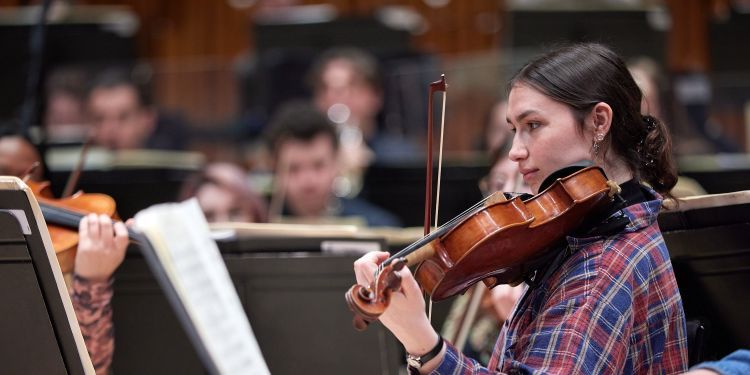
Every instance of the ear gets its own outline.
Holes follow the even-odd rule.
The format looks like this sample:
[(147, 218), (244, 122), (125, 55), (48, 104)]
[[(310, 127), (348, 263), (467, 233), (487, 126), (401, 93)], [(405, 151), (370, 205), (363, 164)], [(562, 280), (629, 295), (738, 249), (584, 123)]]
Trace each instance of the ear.
[(592, 129), (594, 134), (601, 134), (605, 136), (609, 133), (611, 126), (612, 122), (613, 114), (612, 108), (607, 103), (603, 102), (598, 102), (594, 107), (591, 112), (592, 123), (593, 129)]

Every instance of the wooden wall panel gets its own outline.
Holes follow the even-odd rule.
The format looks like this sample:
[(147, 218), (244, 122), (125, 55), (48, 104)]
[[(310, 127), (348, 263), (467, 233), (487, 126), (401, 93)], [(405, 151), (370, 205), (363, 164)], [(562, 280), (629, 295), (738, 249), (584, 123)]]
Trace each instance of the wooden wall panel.
[[(109, 4), (130, 6), (142, 22), (137, 37), (137, 45), (140, 56), (152, 62), (155, 69), (155, 87), (157, 100), (163, 106), (180, 110), (197, 126), (211, 126), (224, 121), (236, 113), (237, 93), (232, 67), (238, 56), (252, 50), (251, 19), (256, 9), (252, 7), (244, 10), (233, 9), (226, 0), (178, 0), (163, 1), (141, 0), (84, 0), (84, 4), (100, 5)], [(499, 21), (502, 1), (480, 0), (452, 0), (444, 7), (431, 7), (423, 0), (334, 0), (330, 1), (302, 0), (302, 4), (331, 4), (342, 15), (371, 15), (383, 6), (396, 5), (410, 7), (423, 16), (428, 26), (426, 32), (415, 36), (413, 42), (416, 48), (448, 57), (495, 49), (499, 44), (499, 31), (487, 32), (476, 19)]]
[[(139, 16), (140, 26), (136, 39), (139, 56), (152, 62), (155, 69), (156, 99), (164, 106), (180, 110), (197, 126), (211, 126), (222, 122), (235, 115), (238, 94), (232, 69), (237, 57), (248, 51), (252, 52), (251, 18), (258, 6), (245, 9), (233, 9), (227, 0), (77, 0), (74, 4), (91, 5), (122, 5), (130, 7)], [(450, 0), (443, 6), (429, 6), (440, 1), (432, 0), (298, 0), (302, 4), (330, 4), (342, 15), (369, 15), (384, 6), (398, 5), (412, 8), (428, 22), (425, 32), (412, 38), (414, 45), (423, 51), (436, 54), (447, 64), (465, 57), (499, 50), (503, 32), (501, 23), (505, 0)], [(669, 40), (669, 67), (671, 71), (710, 71), (709, 48), (707, 36), (707, 23), (729, 5), (727, 0), (665, 0), (674, 21)], [(471, 96), (476, 94), (477, 90), (470, 88), (452, 97), (463, 103), (475, 103)], [(480, 116), (473, 110), (463, 110), (459, 120), (473, 125)], [(1, 6), (17, 6), (38, 3), (31, 0), (0, 0)], [(469, 142), (463, 136), (452, 138), (455, 148), (462, 149), (469, 147)]]
[(130, 6), (140, 19), (141, 27), (137, 37), (141, 55), (150, 59), (165, 59), (201, 56), (218, 56), (230, 59), (247, 48), (249, 37), (247, 14), (243, 11), (231, 8), (226, 1), (206, 0), (155, 1), (149, 0), (86, 0), (86, 4), (110, 4)]
[(140, 18), (140, 27), (136, 40), (140, 57), (150, 62), (154, 69), (154, 82), (155, 96), (159, 105), (182, 112), (194, 126), (214, 126), (232, 116), (236, 111), (237, 94), (232, 69), (233, 61), (249, 47), (250, 26), (246, 12), (229, 7), (227, 1), (205, 0), (159, 1), (145, 0), (87, 0), (86, 4), (99, 5), (111, 4), (129, 6)]
[[(173, 58), (210, 55), (230, 59), (251, 46), (250, 21), (254, 9), (241, 10), (232, 8), (227, 1), (211, 0), (152, 1), (148, 0), (87, 0), (83, 3), (100, 5), (109, 4), (130, 6), (141, 19), (141, 28), (138, 35), (140, 51), (143, 56), (149, 58)], [(388, 1), (366, 0), (340, 0), (326, 1), (304, 0), (303, 4), (331, 4), (343, 15), (364, 15), (371, 14), (384, 5), (398, 5), (413, 8), (426, 19), (430, 28), (423, 34), (415, 37), (415, 44), (432, 52), (449, 54), (462, 53), (496, 48), (499, 42), (499, 33), (488, 32), (486, 24), (494, 15), (499, 22), (502, 1), (478, 0), (453, 0), (444, 6), (435, 8), (426, 4), (424, 0), (392, 0)]]

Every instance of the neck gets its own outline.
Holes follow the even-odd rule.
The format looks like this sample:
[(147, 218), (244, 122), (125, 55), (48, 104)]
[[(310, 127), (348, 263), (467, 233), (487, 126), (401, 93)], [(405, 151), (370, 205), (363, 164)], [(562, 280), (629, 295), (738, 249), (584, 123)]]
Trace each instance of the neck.
[(634, 175), (631, 169), (627, 167), (627, 164), (619, 157), (608, 157), (604, 162), (603, 166), (604, 171), (608, 178), (613, 180), (619, 184), (621, 184), (632, 179), (633, 179)]

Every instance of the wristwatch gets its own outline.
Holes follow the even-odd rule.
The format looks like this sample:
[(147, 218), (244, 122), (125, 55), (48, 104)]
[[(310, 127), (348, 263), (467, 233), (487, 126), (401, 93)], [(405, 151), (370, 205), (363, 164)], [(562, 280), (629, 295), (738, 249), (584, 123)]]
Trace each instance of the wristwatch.
[(443, 347), (443, 338), (438, 335), (438, 341), (434, 347), (427, 353), (420, 356), (417, 356), (407, 353), (406, 360), (409, 368), (417, 369), (417, 370), (421, 368), (423, 364), (429, 361), (438, 355), (441, 351)]

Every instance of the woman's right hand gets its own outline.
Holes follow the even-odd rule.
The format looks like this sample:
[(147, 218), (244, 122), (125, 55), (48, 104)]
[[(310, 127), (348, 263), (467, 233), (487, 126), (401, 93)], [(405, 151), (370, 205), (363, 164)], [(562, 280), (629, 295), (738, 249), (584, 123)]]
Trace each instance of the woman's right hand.
[[(401, 289), (392, 293), (389, 305), (379, 319), (397, 338), (404, 346), (408, 353), (419, 355), (426, 353), (434, 346), (438, 339), (438, 334), (432, 327), (425, 313), (425, 303), (421, 289), (408, 268), (404, 267), (399, 273), (401, 277)], [(391, 255), (386, 252), (369, 252), (354, 262), (354, 267), (357, 283), (363, 286), (370, 287), (374, 279), (379, 264), (386, 260)]]

